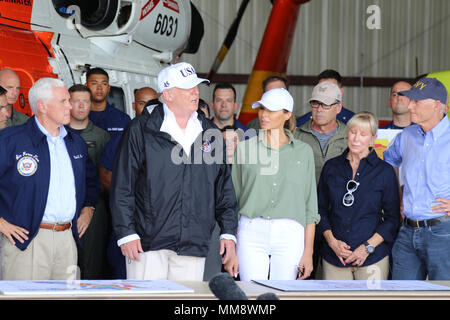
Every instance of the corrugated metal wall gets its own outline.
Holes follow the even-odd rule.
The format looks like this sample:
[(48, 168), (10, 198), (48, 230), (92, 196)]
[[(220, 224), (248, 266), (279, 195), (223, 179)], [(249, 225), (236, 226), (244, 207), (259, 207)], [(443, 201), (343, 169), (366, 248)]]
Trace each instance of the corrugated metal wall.
[[(287, 75), (318, 75), (322, 70), (330, 68), (339, 71), (343, 77), (403, 77), (412, 78), (419, 74), (450, 69), (450, 0), (312, 0), (301, 6), (293, 45), (287, 71)], [(244, 15), (236, 38), (224, 62), (220, 68), (218, 73), (250, 74), (253, 66), (272, 6), (269, 0), (251, 0)], [(181, 59), (193, 64), (198, 72), (208, 73), (228, 30), (238, 11), (242, 0), (191, 0), (202, 15), (205, 26), (205, 34), (198, 53), (194, 55), (184, 54)], [(369, 110), (382, 118), (389, 118), (391, 114), (387, 106), (389, 88), (364, 87), (345, 87), (344, 105), (354, 111)], [(292, 86), (291, 91), (296, 102), (295, 114), (300, 115), (310, 110), (306, 102), (312, 90), (312, 86)], [(376, 5), (380, 10), (380, 29), (369, 29), (366, 23), (372, 21), (374, 11), (367, 12), (370, 5)], [(201, 86), (201, 96), (207, 101), (211, 101), (212, 87)], [(238, 93), (238, 101), (242, 101), (247, 85), (235, 85)], [(416, 71), (416, 59), (418, 67)]]

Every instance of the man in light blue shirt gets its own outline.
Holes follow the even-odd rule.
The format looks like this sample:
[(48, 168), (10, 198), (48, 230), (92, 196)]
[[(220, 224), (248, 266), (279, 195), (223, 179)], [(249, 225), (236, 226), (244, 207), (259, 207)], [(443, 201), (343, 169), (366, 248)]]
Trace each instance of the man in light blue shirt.
[(392, 279), (397, 280), (425, 280), (428, 275), (428, 280), (450, 280), (450, 158), (450, 120), (445, 115), (446, 104), (448, 103), (446, 90), (441, 82), (433, 78), (422, 78), (414, 84), (410, 90), (398, 92), (411, 100), (408, 106), (411, 114), (411, 120), (414, 124), (404, 129), (396, 138), (393, 143), (384, 153), (384, 160), (396, 167), (403, 166), (404, 191), (403, 191), (404, 221), (392, 250), (393, 260), (393, 270)]
[(42, 78), (37, 81), (29, 91), (29, 100), (34, 116), (24, 124), (4, 129), (0, 133), (0, 231), (3, 235), (1, 260), (3, 268), (2, 273), (4, 280), (68, 280), (77, 277), (77, 242), (89, 224), (91, 218), (81, 211), (81, 207), (95, 205), (100, 190), (96, 170), (90, 163), (86, 144), (81, 137), (65, 130), (64, 125), (69, 123), (71, 106), (69, 102), (70, 96), (62, 81), (54, 78)]

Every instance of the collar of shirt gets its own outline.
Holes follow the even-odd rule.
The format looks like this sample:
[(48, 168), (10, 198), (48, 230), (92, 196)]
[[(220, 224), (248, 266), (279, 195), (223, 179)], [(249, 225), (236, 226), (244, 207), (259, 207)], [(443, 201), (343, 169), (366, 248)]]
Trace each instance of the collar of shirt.
[(164, 112), (164, 119), (161, 126), (160, 131), (168, 133), (172, 138), (182, 146), (185, 153), (189, 156), (191, 147), (194, 142), (198, 136), (203, 130), (203, 127), (198, 119), (198, 115), (196, 111), (192, 113), (188, 121), (185, 130), (181, 129), (176, 120), (174, 113), (168, 108), (166, 104), (163, 104)]
[[(286, 146), (287, 145), (294, 145), (298, 140), (295, 139), (292, 133), (288, 129), (284, 129), (285, 134), (288, 136), (289, 140), (289, 142), (281, 147), (280, 149)], [(271, 149), (276, 151), (278, 149), (274, 149), (269, 145), (268, 145), (265, 139), (265, 134), (261, 134), (257, 136), (258, 142), (259, 143), (265, 146), (266, 148)]]
[(55, 140), (59, 138), (64, 139), (67, 134), (67, 131), (64, 126), (60, 126), (60, 128), (59, 135), (56, 137), (51, 136), (51, 135), (43, 126), (39, 121), (37, 117), (35, 117), (35, 120), (38, 127), (42, 133), (46, 136), (48, 141), (54, 143)]
[[(431, 134), (431, 138), (435, 141), (443, 134), (447, 131), (450, 125), (450, 120), (446, 114), (445, 114), (443, 118), (434, 128), (429, 131)], [(420, 125), (418, 125), (418, 131), (422, 136), (426, 136), (427, 133), (424, 132)]]
[[(375, 149), (372, 147), (370, 147), (369, 150), (369, 154), (360, 161), (367, 161), (369, 165), (375, 166), (380, 159), (376, 153)], [(348, 147), (341, 156), (347, 161), (349, 161), (348, 157), (349, 149)]]

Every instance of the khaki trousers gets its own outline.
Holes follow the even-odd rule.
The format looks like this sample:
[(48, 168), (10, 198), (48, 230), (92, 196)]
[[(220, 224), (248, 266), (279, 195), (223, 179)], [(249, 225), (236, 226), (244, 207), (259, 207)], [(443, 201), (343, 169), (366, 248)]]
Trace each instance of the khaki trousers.
[(72, 280), (79, 279), (79, 274), (77, 266), (77, 247), (70, 228), (64, 231), (56, 231), (44, 229), (40, 229), (35, 237), (24, 251), (20, 250), (5, 237), (2, 240), (2, 254), (1, 258), (3, 275), (3, 280)]
[(387, 256), (376, 263), (369, 266), (363, 267), (337, 267), (333, 265), (322, 259), (323, 265), (323, 279), (326, 280), (387, 280), (389, 272), (389, 257)]
[(202, 281), (203, 277), (205, 262), (205, 257), (182, 256), (178, 255), (173, 250), (162, 250), (150, 251), (138, 254), (140, 261), (137, 261), (126, 258), (126, 265), (127, 279), (132, 280), (163, 280), (165, 279), (175, 281)]

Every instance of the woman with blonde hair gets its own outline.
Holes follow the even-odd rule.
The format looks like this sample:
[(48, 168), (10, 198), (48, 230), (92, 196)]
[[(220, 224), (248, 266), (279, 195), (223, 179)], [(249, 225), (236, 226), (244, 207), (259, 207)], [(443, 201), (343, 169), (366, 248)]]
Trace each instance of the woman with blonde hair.
[(373, 147), (377, 130), (377, 119), (372, 113), (365, 111), (354, 115), (347, 124), (348, 147), (341, 156), (331, 159), (325, 163), (320, 178), (318, 188), (318, 202), (321, 219), (317, 229), (324, 235), (324, 243), (321, 250), (323, 261), (323, 275), (325, 280), (365, 280), (375, 277), (379, 280), (384, 280), (388, 278), (389, 270), (389, 257), (391, 248), (396, 236), (397, 229), (400, 219), (400, 202), (397, 178), (393, 167), (378, 157)]
[(241, 281), (272, 279), (277, 280), (286, 280), (305, 279), (311, 274), (313, 266), (312, 260), (315, 226), (320, 218), (318, 214), (314, 164), (312, 149), (306, 144), (294, 138), (292, 133), (295, 127), (292, 122), (293, 98), (286, 89), (278, 88), (265, 92), (260, 101), (255, 102), (252, 107), (257, 108), (261, 127), (259, 135), (238, 143), (232, 169), (233, 182), (238, 201), (238, 207), (240, 215), (237, 238), (237, 253), (239, 260), (239, 272)]

